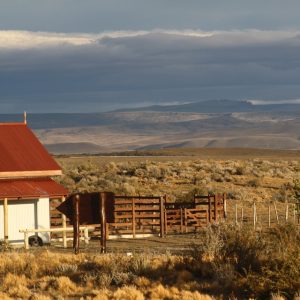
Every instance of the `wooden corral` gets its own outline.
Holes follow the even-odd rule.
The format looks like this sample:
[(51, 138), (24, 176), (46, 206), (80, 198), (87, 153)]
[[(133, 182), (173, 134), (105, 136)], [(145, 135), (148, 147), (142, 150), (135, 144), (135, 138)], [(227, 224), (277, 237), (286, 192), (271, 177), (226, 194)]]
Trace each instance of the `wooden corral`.
[[(168, 202), (166, 196), (123, 196), (115, 195), (113, 212), (114, 214), (114, 222), (107, 224), (107, 229), (108, 235), (119, 237), (142, 237), (151, 234), (158, 235), (162, 237), (166, 234), (173, 233), (180, 233), (195, 232), (201, 228), (206, 226), (211, 223), (216, 223), (220, 220), (226, 217), (225, 209), (226, 203), (225, 195), (213, 195), (201, 196), (195, 195), (193, 201), (181, 203)], [(51, 228), (64, 227), (64, 218), (60, 212), (55, 208), (62, 202), (58, 199), (51, 202)], [(90, 236), (100, 236), (100, 228), (99, 224), (91, 224), (95, 229)], [(51, 238), (62, 238), (62, 235), (58, 233), (53, 233)], [(70, 226), (70, 221), (66, 219), (66, 226)], [(68, 232), (68, 238), (72, 238), (72, 234)]]

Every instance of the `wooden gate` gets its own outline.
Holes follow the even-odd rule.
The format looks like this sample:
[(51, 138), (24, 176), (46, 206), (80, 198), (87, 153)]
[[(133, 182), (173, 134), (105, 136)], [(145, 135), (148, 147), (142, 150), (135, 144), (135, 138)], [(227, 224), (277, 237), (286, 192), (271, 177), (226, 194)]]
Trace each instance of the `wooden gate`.
[(210, 223), (217, 223), (221, 219), (226, 218), (226, 201), (224, 193), (223, 195), (214, 195), (202, 196), (194, 195), (194, 202), (172, 203), (165, 203), (165, 233), (173, 233), (194, 232)]

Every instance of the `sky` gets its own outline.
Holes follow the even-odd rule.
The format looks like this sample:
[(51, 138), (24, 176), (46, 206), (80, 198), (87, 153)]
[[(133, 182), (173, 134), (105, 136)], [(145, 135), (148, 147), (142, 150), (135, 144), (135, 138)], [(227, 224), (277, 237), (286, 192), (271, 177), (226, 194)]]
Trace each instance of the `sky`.
[(214, 99), (251, 100), (255, 103), (293, 101), (300, 99), (300, 0), (250, 0), (205, 0), (85, 0), (0, 0), (0, 113), (37, 112), (85, 112), (106, 111), (127, 107), (133, 107), (157, 104), (167, 105)]

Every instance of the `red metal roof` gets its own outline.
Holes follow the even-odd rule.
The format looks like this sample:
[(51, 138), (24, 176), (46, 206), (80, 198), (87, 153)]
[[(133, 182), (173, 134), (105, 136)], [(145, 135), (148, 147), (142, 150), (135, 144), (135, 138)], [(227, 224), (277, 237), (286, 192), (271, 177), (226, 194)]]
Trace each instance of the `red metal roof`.
[[(47, 176), (60, 175), (62, 171), (60, 167), (43, 146), (31, 130), (23, 123), (0, 123), (0, 177), (22, 177), (22, 172), (27, 172), (26, 176)], [(38, 172), (43, 172), (42, 174), (38, 174)], [(28, 174), (29, 171), (33, 174)]]
[(0, 199), (6, 198), (13, 199), (17, 199), (22, 198), (24, 199), (29, 198), (52, 197), (65, 196), (69, 193), (64, 187), (49, 178), (33, 178), (29, 179), (25, 179), (5, 180), (0, 180)]

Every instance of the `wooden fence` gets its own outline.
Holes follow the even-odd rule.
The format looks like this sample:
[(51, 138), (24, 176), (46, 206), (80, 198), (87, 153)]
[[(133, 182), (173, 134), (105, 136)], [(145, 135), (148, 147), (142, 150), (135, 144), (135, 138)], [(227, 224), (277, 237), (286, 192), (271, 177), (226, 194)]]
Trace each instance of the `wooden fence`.
[[(116, 237), (129, 237), (146, 236), (150, 234), (154, 234), (162, 236), (170, 234), (196, 232), (209, 224), (216, 223), (223, 221), (239, 225), (249, 225), (256, 229), (267, 228), (279, 224), (290, 222), (300, 224), (300, 208), (294, 203), (271, 202), (267, 203), (244, 203), (234, 200), (226, 201), (225, 194), (220, 195), (209, 195), (205, 196), (195, 195), (193, 201), (189, 202), (168, 202), (166, 196), (115, 196), (114, 223), (107, 224), (107, 230), (108, 234)], [(51, 228), (62, 228), (64, 220), (61, 215), (56, 209), (63, 199), (51, 200)], [(72, 232), (65, 231), (64, 237), (62, 233), (55, 232), (51, 233), (51, 238), (72, 238)], [(90, 236), (100, 236), (100, 224), (94, 224)], [(66, 220), (66, 227), (71, 227), (68, 220)]]
[(249, 225), (256, 229), (260, 229), (269, 228), (281, 224), (291, 223), (299, 225), (300, 223), (300, 205), (294, 202), (280, 202), (278, 201), (262, 202), (244, 203), (240, 201), (228, 201), (227, 206), (227, 222), (234, 223), (238, 225)]
[[(114, 215), (115, 223), (109, 223), (107, 227), (108, 234), (121, 237), (125, 237), (129, 236), (136, 237), (137, 235), (142, 236), (150, 234), (159, 234), (162, 238), (165, 234), (174, 233), (194, 232), (202, 227), (206, 226), (210, 223), (216, 222), (225, 217), (225, 195), (219, 195), (197, 196), (196, 194), (192, 202), (176, 203), (167, 203), (167, 196), (115, 196)], [(60, 204), (63, 199), (51, 200), (51, 228), (61, 228), (64, 220), (60, 212), (55, 208)], [(100, 236), (100, 224), (94, 224), (95, 229), (90, 236)], [(52, 238), (62, 238), (62, 234), (54, 231), (51, 235)], [(65, 232), (65, 239), (72, 236), (69, 232)], [(66, 219), (66, 227), (70, 226), (69, 221)]]
[(223, 195), (211, 195), (203, 196), (195, 195), (193, 201), (194, 202), (169, 203), (165, 203), (165, 233), (173, 233), (194, 232), (210, 223), (219, 222), (219, 220), (225, 218), (225, 209), (224, 209), (226, 201), (224, 193)]
[(160, 234), (160, 236), (164, 236), (164, 211), (165, 197), (139, 196), (115, 196), (115, 203), (114, 214), (115, 222), (109, 224), (109, 233), (112, 234), (121, 236), (131, 234), (134, 238), (138, 234)]

